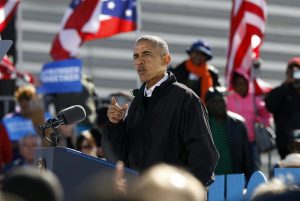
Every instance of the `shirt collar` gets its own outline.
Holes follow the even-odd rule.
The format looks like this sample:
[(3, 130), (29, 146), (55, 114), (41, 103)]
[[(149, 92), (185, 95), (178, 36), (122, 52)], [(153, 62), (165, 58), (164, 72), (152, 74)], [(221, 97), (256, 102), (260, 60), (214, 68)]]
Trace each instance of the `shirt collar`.
[(151, 97), (153, 92), (155, 88), (156, 87), (161, 85), (161, 83), (162, 83), (168, 79), (168, 75), (169, 74), (165, 73), (164, 77), (160, 80), (154, 85), (150, 88), (148, 90), (146, 86), (144, 90), (144, 95), (147, 97)]

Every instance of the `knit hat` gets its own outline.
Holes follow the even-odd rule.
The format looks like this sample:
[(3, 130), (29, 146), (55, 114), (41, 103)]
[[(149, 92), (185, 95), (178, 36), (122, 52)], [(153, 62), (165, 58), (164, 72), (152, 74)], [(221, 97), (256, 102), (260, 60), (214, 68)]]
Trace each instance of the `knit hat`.
[(211, 60), (213, 57), (211, 50), (211, 48), (209, 44), (206, 41), (198, 40), (194, 42), (193, 42), (190, 47), (186, 50), (187, 54), (189, 54), (190, 55), (192, 51), (199, 51), (205, 54), (207, 58), (207, 60)]

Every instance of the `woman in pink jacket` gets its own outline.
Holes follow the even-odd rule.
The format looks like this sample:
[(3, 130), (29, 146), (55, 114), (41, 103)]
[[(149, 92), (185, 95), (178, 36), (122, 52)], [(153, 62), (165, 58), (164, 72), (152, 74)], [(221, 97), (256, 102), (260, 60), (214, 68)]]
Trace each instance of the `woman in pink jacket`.
[(254, 90), (250, 90), (250, 86), (249, 82), (250, 78), (248, 74), (243, 72), (240, 70), (236, 70), (233, 74), (231, 81), (232, 90), (229, 91), (227, 98), (227, 109), (244, 117), (247, 129), (248, 135), (248, 139), (250, 143), (253, 150), (254, 157), (256, 160), (258, 166), (260, 163), (260, 159), (258, 151), (256, 145), (255, 141), (254, 124), (256, 122), (260, 122), (269, 127), (272, 118), (270, 114), (265, 107), (265, 104), (261, 96), (254, 96)]

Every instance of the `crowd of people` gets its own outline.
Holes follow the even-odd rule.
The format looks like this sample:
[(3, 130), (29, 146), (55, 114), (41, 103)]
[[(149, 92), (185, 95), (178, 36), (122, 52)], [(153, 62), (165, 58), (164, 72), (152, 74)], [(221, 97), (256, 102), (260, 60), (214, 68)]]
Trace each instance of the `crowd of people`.
[[(0, 172), (2, 183), (3, 196), (17, 195), (16, 200), (47, 200), (39, 195), (35, 198), (27, 198), (24, 192), (15, 189), (23, 182), (28, 182), (27, 191), (33, 191), (29, 186), (42, 182), (41, 188), (51, 194), (54, 200), (64, 200), (55, 175), (50, 173), (45, 178), (30, 169), (33, 165), (35, 149), (52, 145), (39, 134), (38, 126), (44, 123), (46, 119), (56, 115), (61, 110), (72, 105), (82, 105), (87, 113), (87, 118), (79, 124), (58, 126), (59, 138), (59, 145), (77, 150), (85, 154), (113, 162), (122, 161), (126, 167), (139, 171), (141, 175), (131, 189), (127, 189), (121, 177), (114, 179), (111, 186), (98, 183), (104, 188), (100, 191), (87, 189), (77, 199), (94, 201), (99, 200), (119, 200), (150, 201), (159, 199), (185, 201), (197, 201), (206, 200), (207, 190), (217, 175), (241, 173), (248, 179), (254, 171), (261, 169), (260, 151), (257, 146), (254, 125), (258, 122), (275, 130), (276, 136), (276, 147), (281, 158), (276, 167), (300, 167), (300, 58), (293, 58), (287, 63), (286, 79), (281, 85), (269, 91), (258, 94), (254, 85), (256, 77), (241, 68), (233, 71), (229, 87), (222, 85), (217, 68), (208, 63), (213, 57), (212, 49), (208, 42), (203, 40), (196, 40), (186, 50), (188, 58), (177, 66), (171, 66), (171, 55), (166, 42), (159, 37), (146, 35), (137, 39), (133, 52), (133, 64), (142, 84), (140, 88), (133, 91), (133, 96), (123, 93), (113, 93), (104, 100), (98, 99), (93, 83), (88, 77), (84, 76), (82, 81), (83, 89), (82, 93), (50, 94), (42, 96), (36, 93), (34, 85), (21, 86), (16, 90), (14, 95), (16, 102), (15, 110), (3, 116), (0, 125)], [(291, 200), (295, 200), (294, 196), (300, 194), (299, 187), (290, 187), (283, 182), (280, 196), (271, 191), (279, 181), (271, 181), (275, 183), (259, 187), (253, 198), (254, 201), (271, 199), (276, 201), (275, 197), (285, 196)], [(51, 135), (51, 129), (45, 132), (46, 137)], [(91, 186), (97, 186), (94, 182)], [(119, 193), (107, 193), (115, 191)]]

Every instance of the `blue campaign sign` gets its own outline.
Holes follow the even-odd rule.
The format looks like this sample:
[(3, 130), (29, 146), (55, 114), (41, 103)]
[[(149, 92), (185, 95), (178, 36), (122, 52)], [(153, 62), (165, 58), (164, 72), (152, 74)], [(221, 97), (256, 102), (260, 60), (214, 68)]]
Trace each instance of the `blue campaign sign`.
[(49, 93), (47, 94), (56, 93), (65, 93), (80, 92), (82, 91), (81, 76), (82, 68), (82, 64), (81, 60), (77, 59), (68, 59), (66, 60), (56, 61), (45, 64), (40, 74), (40, 79), (42, 83), (42, 86), (37, 89), (38, 93)]
[(9, 135), (10, 139), (11, 140), (16, 141), (14, 140), (18, 140), (21, 138), (25, 135), (30, 134), (36, 134), (36, 131), (33, 125), (31, 120), (20, 116), (15, 116), (11, 117), (5, 118), (2, 120), (5, 128)]

